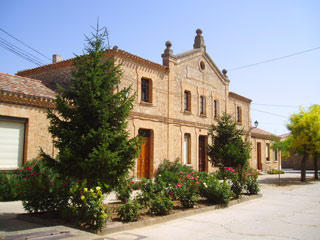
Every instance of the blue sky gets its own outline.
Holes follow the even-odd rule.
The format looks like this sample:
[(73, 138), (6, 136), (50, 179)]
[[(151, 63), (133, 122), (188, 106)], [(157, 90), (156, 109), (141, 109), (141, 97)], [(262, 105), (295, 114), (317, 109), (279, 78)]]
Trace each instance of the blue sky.
[[(89, 35), (98, 18), (101, 26), (108, 27), (111, 45), (117, 45), (121, 49), (158, 63), (162, 62), (161, 57), (167, 40), (172, 41), (172, 48), (175, 54), (192, 49), (196, 29), (201, 27), (209, 55), (221, 70), (234, 68), (292, 54), (320, 46), (320, 0), (263, 0), (259, 1), (249, 0), (228, 0), (224, 1), (210, 0), (195, 1), (187, 0), (163, 1), (129, 0), (105, 1), (99, 0), (57, 0), (53, 1), (33, 0), (24, 1), (16, 0), (2, 0), (0, 4), (0, 27), (12, 35), (50, 58), (55, 53), (62, 55), (63, 59), (72, 58), (74, 53), (81, 54), (84, 45), (84, 34)], [(253, 100), (251, 115), (252, 122), (258, 120), (260, 128), (276, 134), (287, 133), (285, 123), (290, 115), (299, 111), (299, 105), (306, 107), (319, 103), (320, 77), (320, 48), (313, 51), (276, 61), (228, 72), (230, 82), (230, 90)], [(36, 67), (36, 65), (18, 57), (0, 46), (0, 72), (15, 74), (19, 70)], [(31, 53), (36, 54), (5, 34), (0, 31), (0, 37)], [(45, 63), (50, 61), (38, 55)], [(283, 105), (282, 107), (269, 105)]]

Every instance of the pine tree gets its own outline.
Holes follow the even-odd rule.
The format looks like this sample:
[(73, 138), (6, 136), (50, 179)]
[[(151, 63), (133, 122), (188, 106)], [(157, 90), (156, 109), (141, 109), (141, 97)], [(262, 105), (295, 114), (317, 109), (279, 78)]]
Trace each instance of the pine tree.
[[(126, 88), (118, 92), (116, 90), (118, 84), (120, 84), (121, 73), (120, 66), (115, 64), (114, 57), (105, 58), (108, 51), (105, 45), (105, 40), (107, 33), (104, 28), (100, 29), (98, 25), (96, 31), (91, 38), (86, 37), (87, 44), (84, 50), (84, 55), (75, 57), (74, 64), (75, 68), (72, 73), (71, 83), (68, 89), (60, 88), (61, 94), (56, 97), (56, 111), (48, 111), (48, 118), (50, 122), (49, 132), (52, 134), (55, 147), (60, 151), (55, 159), (51, 159), (52, 164), (59, 172), (65, 176), (87, 180), (88, 186), (103, 185), (116, 186), (119, 178), (124, 177), (134, 165), (135, 159), (138, 155), (141, 143), (139, 137), (129, 138), (129, 134), (127, 130), (127, 119), (132, 108), (135, 95), (130, 95), (131, 88)], [(42, 156), (48, 160), (50, 157), (42, 152)]]
[(224, 167), (231, 167), (240, 169), (244, 169), (248, 164), (248, 160), (250, 157), (250, 144), (245, 135), (243, 130), (237, 128), (237, 125), (230, 115), (224, 114), (218, 121), (218, 126), (213, 125), (211, 131), (209, 133), (212, 139), (212, 145), (208, 145), (208, 151), (209, 159), (214, 167), (218, 167), (221, 169)]

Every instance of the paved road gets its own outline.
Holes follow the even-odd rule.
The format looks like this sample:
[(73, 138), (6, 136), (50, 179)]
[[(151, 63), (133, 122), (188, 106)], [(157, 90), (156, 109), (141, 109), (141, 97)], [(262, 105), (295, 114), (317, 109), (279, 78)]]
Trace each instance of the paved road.
[(41, 231), (53, 231), (58, 230), (62, 232), (66, 231), (73, 235), (72, 239), (104, 239), (108, 240), (119, 239), (123, 240), (142, 239), (163, 239), (167, 240), (172, 239), (190, 239), (194, 240), (201, 239), (269, 239), (273, 240), (286, 239), (320, 239), (320, 181), (301, 184), (299, 180), (299, 175), (297, 171), (291, 171), (281, 176), (281, 187), (277, 186), (278, 182), (278, 176), (265, 175), (260, 177), (263, 197), (252, 201), (243, 203), (229, 208), (214, 211), (183, 218), (165, 223), (137, 229), (108, 235), (101, 237), (81, 231), (63, 226), (44, 227), (40, 225), (25, 222), (15, 219), (15, 213), (24, 212), (20, 202), (0, 203), (0, 236)]

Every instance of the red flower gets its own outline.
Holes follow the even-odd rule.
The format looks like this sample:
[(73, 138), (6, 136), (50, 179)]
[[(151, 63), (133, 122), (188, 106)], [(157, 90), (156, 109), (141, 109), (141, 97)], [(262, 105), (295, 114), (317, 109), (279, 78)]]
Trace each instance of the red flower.
[(169, 194), (171, 195), (169, 196), (173, 198), (175, 196), (173, 194)]
[(126, 204), (128, 201), (129, 200), (125, 200)]
[(18, 194), (22, 194), (22, 193), (21, 189), (18, 193)]
[(66, 184), (64, 183), (61, 185), (64, 187), (66, 187)]
[(80, 183), (81, 181), (81, 179), (77, 179), (77, 182)]
[(26, 180), (28, 180), (28, 177), (25, 177)]

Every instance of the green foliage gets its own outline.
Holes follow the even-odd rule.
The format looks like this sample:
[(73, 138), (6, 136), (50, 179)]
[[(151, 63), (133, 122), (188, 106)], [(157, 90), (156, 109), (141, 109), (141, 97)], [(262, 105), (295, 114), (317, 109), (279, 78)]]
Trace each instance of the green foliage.
[(284, 174), (284, 171), (276, 169), (270, 169), (272, 170), (268, 170), (267, 173), (272, 175), (273, 174)]
[(211, 130), (209, 134), (212, 138), (212, 144), (208, 146), (208, 153), (209, 159), (213, 166), (223, 169), (223, 167), (244, 168), (248, 165), (248, 160), (250, 157), (250, 144), (245, 135), (243, 130), (237, 128), (237, 125), (230, 115), (224, 114), (218, 121), (218, 125), (216, 126), (213, 125)]
[(141, 193), (136, 197), (139, 202), (143, 205), (145, 206), (149, 206), (151, 200), (155, 198), (156, 196), (162, 192), (164, 192), (165, 186), (163, 182), (159, 181), (154, 183), (152, 180), (153, 179), (149, 179), (143, 178), (140, 183), (141, 189)]
[(125, 202), (130, 199), (130, 197), (134, 187), (134, 183), (132, 179), (133, 178), (124, 177), (120, 179), (118, 186), (115, 187), (115, 190), (117, 199), (124, 203)]
[(254, 169), (248, 169), (245, 174), (245, 187), (247, 191), (248, 194), (255, 194), (259, 193), (260, 190), (259, 183), (257, 180), (257, 179), (259, 175), (258, 171)]
[(69, 179), (62, 177), (58, 174), (52, 169), (47, 166), (45, 161), (33, 160), (32, 162), (28, 162), (23, 168), (19, 169), (19, 174), (17, 175), (19, 187), (18, 190), (19, 198), (23, 201), (23, 205), (25, 209), (29, 212), (33, 212), (56, 211), (60, 212), (69, 206), (70, 191), (69, 191), (71, 183)]
[(245, 185), (246, 184), (245, 180), (245, 169), (239, 169), (241, 168), (235, 169), (231, 167), (224, 167), (224, 168), (219, 170), (219, 174), (217, 174), (221, 180), (222, 179), (227, 180), (227, 181), (231, 186), (231, 190), (234, 194), (237, 199), (242, 193)]
[(230, 198), (232, 194), (230, 186), (228, 185), (226, 181), (220, 182), (219, 181), (216, 177), (212, 175), (208, 175), (206, 179), (203, 179), (200, 183), (200, 194), (201, 196), (206, 198), (210, 203), (215, 204), (227, 204), (230, 200)]
[(105, 225), (107, 220), (108, 214), (108, 209), (106, 209), (102, 202), (103, 196), (100, 186), (90, 189), (81, 187), (78, 185), (74, 185), (71, 190), (72, 195), (72, 199), (71, 209), (73, 217), (76, 217), (77, 221), (79, 221), (80, 225), (86, 228), (93, 230), (101, 230)]
[(198, 190), (198, 184), (199, 182), (194, 172), (189, 173), (191, 174), (185, 174), (183, 173), (179, 174), (179, 182), (175, 187), (175, 191), (176, 197), (181, 203), (184, 208), (193, 208), (194, 206), (197, 202), (199, 197)]
[(56, 168), (61, 175), (76, 178), (80, 178), (86, 180), (89, 187), (94, 186), (105, 186), (106, 184), (112, 188), (118, 184), (118, 178), (125, 176), (134, 165), (135, 159), (138, 155), (141, 143), (139, 136), (129, 139), (129, 134), (127, 130), (127, 119), (133, 106), (135, 95), (128, 96), (132, 88), (123, 89), (118, 92), (114, 91), (120, 82), (121, 74), (120, 66), (116, 65), (112, 56), (107, 56), (108, 52), (104, 44), (106, 35), (104, 29), (97, 28), (96, 33), (92, 35), (92, 39), (87, 37), (87, 45), (84, 50), (84, 55), (75, 57), (74, 64), (75, 68), (72, 74), (70, 85), (68, 89), (60, 88), (61, 94), (56, 97), (56, 110), (48, 112), (48, 118), (50, 122), (49, 130), (53, 137), (55, 146), (59, 151), (56, 159), (53, 159), (42, 151), (42, 158), (51, 159), (51, 165)]
[(121, 221), (126, 222), (137, 221), (141, 214), (141, 211), (142, 207), (138, 201), (134, 200), (129, 200), (117, 210), (118, 217), (119, 217)]
[(18, 193), (19, 183), (16, 172), (0, 172), (0, 201), (11, 201), (18, 200), (19, 198)]
[(168, 160), (164, 160), (159, 166), (156, 172), (155, 177), (155, 181), (161, 181), (165, 183), (167, 184), (165, 185), (172, 184), (174, 185), (178, 183), (178, 178), (180, 173), (190, 173), (193, 171), (191, 167), (184, 165), (183, 165), (177, 160), (173, 162), (171, 162)]
[[(301, 162), (301, 181), (306, 181), (306, 160), (308, 155), (316, 157), (320, 152), (320, 105), (315, 104), (309, 108), (309, 111), (305, 111), (302, 107), (299, 113), (291, 115), (287, 128), (291, 131), (291, 135), (287, 138), (290, 144), (289, 147), (290, 151), (296, 153), (304, 155)], [(315, 170), (315, 174), (317, 177), (317, 170)], [(315, 160), (315, 169), (317, 166)]]
[(151, 214), (156, 215), (168, 215), (170, 211), (171, 210), (172, 210), (174, 205), (171, 197), (169, 197), (163, 194), (157, 194), (151, 201), (150, 206), (150, 210)]

